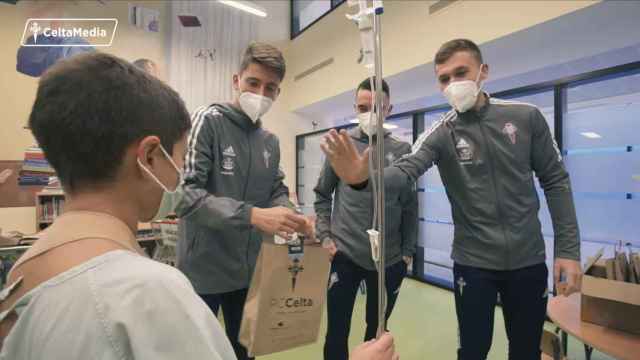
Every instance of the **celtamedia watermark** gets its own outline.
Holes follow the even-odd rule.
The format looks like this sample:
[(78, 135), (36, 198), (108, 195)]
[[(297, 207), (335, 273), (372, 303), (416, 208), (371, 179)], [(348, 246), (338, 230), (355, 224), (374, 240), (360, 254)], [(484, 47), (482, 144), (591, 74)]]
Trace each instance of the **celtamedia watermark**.
[(46, 46), (46, 47), (55, 46), (88, 46), (87, 41), (91, 46), (98, 47), (109, 47), (113, 42), (118, 24), (118, 20), (114, 18), (31, 18), (26, 21), (21, 40), (21, 45), (29, 47)]

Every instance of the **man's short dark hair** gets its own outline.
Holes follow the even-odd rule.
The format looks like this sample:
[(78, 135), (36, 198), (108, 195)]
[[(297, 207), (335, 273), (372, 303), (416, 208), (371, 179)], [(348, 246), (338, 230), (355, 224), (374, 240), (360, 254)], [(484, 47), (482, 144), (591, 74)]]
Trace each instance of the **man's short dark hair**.
[[(358, 86), (356, 90), (356, 96), (359, 91), (362, 90), (372, 91), (372, 89), (369, 76), (367, 78), (362, 81)], [(388, 84), (383, 78), (382, 83), (382, 88), (384, 93), (389, 97), (390, 97), (390, 90)], [(377, 77), (373, 76), (374, 89), (375, 89), (376, 83), (376, 78)]]
[(437, 52), (434, 59), (434, 65), (440, 65), (444, 63), (450, 59), (455, 53), (462, 51), (466, 51), (470, 53), (477, 60), (479, 64), (483, 64), (483, 60), (481, 52), (477, 44), (472, 41), (468, 39), (455, 39), (447, 42), (442, 45)]
[(263, 66), (267, 68), (278, 76), (281, 81), (284, 77), (286, 72), (286, 66), (284, 58), (281, 51), (275, 47), (271, 45), (263, 43), (253, 42), (248, 46), (243, 55), (240, 68), (240, 72), (245, 71), (252, 62)]
[(163, 146), (169, 153), (173, 153), (173, 147), (191, 127), (189, 115), (179, 95), (166, 84), (124, 60), (104, 53), (97, 52), (77, 55), (57, 62), (40, 79), (36, 97), (29, 119), (29, 125), (47, 159), (56, 171), (66, 191), (73, 192), (82, 187), (114, 181), (121, 164), (127, 147), (136, 141), (148, 136), (155, 135), (159, 137)]

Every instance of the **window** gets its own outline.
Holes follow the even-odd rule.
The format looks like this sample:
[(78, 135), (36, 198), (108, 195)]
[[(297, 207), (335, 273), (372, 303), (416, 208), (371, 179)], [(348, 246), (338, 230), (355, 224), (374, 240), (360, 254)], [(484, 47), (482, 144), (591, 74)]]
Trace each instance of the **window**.
[(571, 175), (574, 195), (582, 240), (582, 256), (583, 260), (597, 252), (600, 248), (605, 247), (605, 257), (613, 254), (613, 245), (619, 241), (640, 247), (640, 232), (637, 224), (640, 212), (640, 117), (640, 73), (634, 73), (626, 73), (569, 85), (566, 91), (567, 107), (563, 125), (563, 145), (566, 165)]
[(302, 137), (298, 137), (297, 142), (297, 181), (296, 181), (298, 201), (305, 215), (311, 215), (315, 214), (314, 208), (315, 194), (313, 190), (319, 178), (325, 158), (324, 153), (321, 151), (320, 146), (323, 136), (329, 131), (325, 131)]
[(385, 123), (392, 135), (400, 140), (408, 143), (409, 144), (413, 144), (413, 120), (412, 115), (408, 117), (394, 118), (386, 119)]
[[(448, 198), (437, 167), (433, 167), (418, 180), (419, 220), (418, 247), (424, 249), (424, 277), (428, 280), (449, 285), (453, 283), (453, 276), (452, 272), (453, 262), (450, 257), (454, 232), (453, 222), (451, 212), (451, 206)], [(423, 130), (428, 130), (450, 110), (448, 108), (425, 113)]]

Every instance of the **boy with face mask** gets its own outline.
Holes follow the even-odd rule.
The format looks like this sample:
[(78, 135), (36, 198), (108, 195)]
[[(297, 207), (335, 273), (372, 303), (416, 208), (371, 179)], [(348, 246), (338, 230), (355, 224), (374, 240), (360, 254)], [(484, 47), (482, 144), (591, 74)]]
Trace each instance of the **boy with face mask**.
[(60, 179), (66, 194), (65, 212), (40, 235), (40, 239), (18, 260), (10, 274), (7, 287), (0, 296), (0, 338), (3, 342), (0, 359), (39, 359), (43, 357), (73, 359), (235, 359), (234, 353), (219, 324), (195, 293), (188, 280), (177, 270), (147, 258), (135, 239), (138, 222), (150, 220), (156, 213), (165, 191), (172, 192), (179, 186), (190, 120), (181, 98), (165, 84), (124, 60), (102, 53), (90, 53), (59, 61), (41, 78), (29, 122), (34, 135)]
[(197, 109), (193, 115), (193, 128), (189, 136), (185, 167), (185, 184), (175, 212), (180, 218), (180, 239), (177, 250), (178, 267), (190, 279), (196, 290), (217, 316), (220, 306), (224, 315), (225, 329), (239, 359), (248, 359), (246, 349), (237, 341), (245, 300), (261, 245), (263, 234), (287, 237), (297, 231), (313, 237), (313, 225), (303, 216), (295, 213), (289, 199), (289, 190), (283, 183), (284, 175), (280, 168), (279, 138), (262, 127), (261, 118), (269, 109), (279, 94), (279, 86), (285, 74), (285, 63), (280, 50), (267, 44), (253, 43), (245, 50), (239, 72), (233, 76), (233, 84), (236, 94), (232, 104), (214, 104)]
[[(555, 237), (555, 255), (554, 278), (559, 293), (566, 296), (580, 289), (580, 240), (569, 176), (564, 166), (561, 155), (541, 112), (533, 105), (495, 99), (480, 90), (481, 84), (488, 76), (488, 66), (484, 64), (478, 46), (468, 39), (457, 39), (443, 44), (435, 57), (435, 73), (440, 87), (453, 109), (418, 138), (411, 153), (385, 169), (385, 183), (388, 196), (412, 184), (433, 165), (437, 164), (451, 204), (455, 228), (453, 247), (455, 297), (460, 337), (459, 360), (485, 359), (492, 342), (494, 310), (499, 293), (509, 342), (509, 360), (540, 360), (540, 342), (547, 304), (547, 268), (545, 264), (545, 247), (538, 216), (539, 202), (533, 178), (535, 172), (544, 190), (553, 222)], [(360, 154), (345, 133), (338, 134), (334, 131), (327, 136), (323, 149), (327, 154), (337, 175), (357, 188), (363, 188), (368, 181), (367, 153)], [(560, 282), (562, 275), (567, 281)]]
[[(371, 257), (371, 247), (366, 231), (372, 227), (373, 217), (372, 207), (373, 199), (371, 192), (355, 191), (339, 179), (333, 171), (329, 162), (326, 160), (315, 188), (316, 197), (315, 206), (318, 236), (328, 250), (332, 264), (327, 299), (327, 310), (328, 324), (323, 357), (328, 360), (346, 360), (348, 356), (348, 341), (354, 304), (359, 285), (364, 279), (367, 287), (366, 328), (365, 341), (375, 338), (378, 323), (377, 299), (378, 273)], [(385, 318), (389, 318), (399, 294), (399, 290), (415, 251), (418, 221), (417, 214), (417, 195), (414, 187), (408, 187), (397, 197), (386, 196), (387, 254), (386, 288), (388, 301)], [(374, 94), (369, 77), (357, 87), (355, 108), (359, 121), (359, 126), (348, 133), (361, 151), (369, 146), (370, 138), (377, 142), (375, 118), (372, 114)], [(411, 152), (411, 147), (408, 143), (400, 141), (385, 130), (384, 144), (386, 165)], [(387, 117), (391, 110), (388, 84), (383, 79), (382, 88), (384, 95), (384, 112)]]

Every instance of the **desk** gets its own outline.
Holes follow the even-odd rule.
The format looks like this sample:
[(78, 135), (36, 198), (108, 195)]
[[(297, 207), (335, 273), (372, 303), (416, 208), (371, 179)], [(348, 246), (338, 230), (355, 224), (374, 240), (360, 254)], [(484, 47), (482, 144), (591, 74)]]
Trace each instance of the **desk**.
[[(640, 336), (581, 321), (580, 313), (581, 299), (581, 294), (577, 293), (568, 297), (560, 296), (556, 296), (549, 301), (547, 312), (550, 319), (566, 334), (568, 333), (585, 344), (585, 348), (587, 359), (590, 359), (592, 350), (596, 349), (601, 352), (620, 360), (636, 360), (640, 359)], [(566, 350), (566, 336), (563, 336), (563, 342)]]

